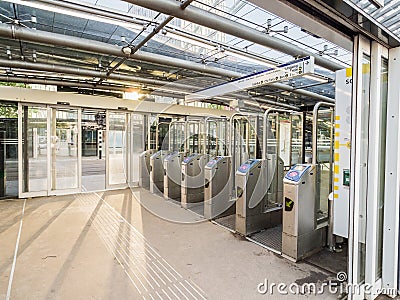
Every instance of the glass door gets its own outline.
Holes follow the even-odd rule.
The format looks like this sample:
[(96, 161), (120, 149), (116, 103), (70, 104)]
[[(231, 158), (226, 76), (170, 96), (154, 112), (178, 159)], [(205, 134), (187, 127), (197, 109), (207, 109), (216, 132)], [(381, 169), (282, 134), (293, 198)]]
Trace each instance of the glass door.
[(51, 113), (50, 122), (50, 134), (49, 143), (50, 149), (48, 149), (50, 164), (50, 177), (51, 175), (49, 195), (80, 192), (80, 156), (81, 139), (80, 136), (80, 109), (72, 108), (50, 108)]
[(82, 150), (82, 192), (91, 191), (96, 191), (105, 190), (106, 186), (106, 171), (105, 146), (104, 135), (106, 131), (106, 110), (83, 109), (81, 122), (82, 136), (81, 148)]
[(129, 186), (131, 187), (138, 186), (139, 182), (139, 157), (141, 153), (145, 150), (145, 144), (144, 123), (145, 119), (143, 115), (139, 114), (132, 113), (130, 119), (130, 123), (131, 133), (130, 137), (131, 141), (130, 143), (131, 147), (131, 151), (129, 151), (130, 161), (130, 167)]
[(128, 179), (128, 162), (129, 144), (128, 135), (130, 130), (128, 131), (129, 114), (124, 112), (107, 111), (106, 121), (107, 127), (106, 154), (106, 188), (112, 188), (127, 187)]
[(49, 163), (48, 159), (49, 147), (48, 142), (49, 124), (48, 120), (49, 116), (49, 111), (47, 107), (43, 106), (23, 104), (19, 104), (18, 111), (18, 148), (19, 190), (19, 198), (25, 197), (46, 196), (48, 192), (48, 182)]

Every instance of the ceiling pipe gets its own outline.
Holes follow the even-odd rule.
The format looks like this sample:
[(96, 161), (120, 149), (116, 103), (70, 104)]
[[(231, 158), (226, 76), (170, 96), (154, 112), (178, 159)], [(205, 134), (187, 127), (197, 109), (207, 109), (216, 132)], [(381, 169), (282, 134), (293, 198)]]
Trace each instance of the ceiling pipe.
[(179, 7), (180, 2), (175, 0), (122, 0), (124, 1), (166, 14), (216, 30), (267, 47), (290, 55), (294, 57), (314, 56), (316, 64), (333, 71), (339, 70), (344, 68), (343, 66), (320, 56), (315, 53), (305, 50), (286, 41), (276, 38), (265, 33), (219, 15), (211, 13), (197, 7), (191, 6), (182, 11)]
[[(121, 51), (121, 47), (97, 41), (84, 39), (65, 35), (37, 30), (6, 24), (0, 24), (0, 36), (12, 39), (28, 41), (49, 45), (55, 45), (95, 53), (125, 57), (126, 55)], [(139, 51), (129, 58), (136, 60), (149, 62), (165, 66), (171, 66), (207, 74), (233, 78), (241, 77), (247, 75), (194, 62), (161, 55)], [(278, 89), (291, 92), (323, 101), (334, 101), (334, 99), (301, 89), (294, 89), (287, 85), (279, 83), (273, 83), (268, 85)]]
[(147, 52), (139, 51), (133, 55), (127, 55), (122, 52), (122, 47), (102, 42), (60, 34), (26, 28), (20, 26), (16, 26), (12, 24), (0, 24), (0, 36), (13, 39), (33, 42), (48, 45), (54, 45), (76, 49), (92, 53), (97, 53), (116, 56), (119, 57), (127, 57), (134, 60), (154, 63), (159, 65), (176, 67), (182, 69), (187, 69), (189, 65), (192, 71), (225, 77), (239, 77), (243, 75), (240, 73), (222, 69), (206, 65), (175, 58)]
[[(97, 77), (102, 78), (106, 76), (106, 72), (74, 67), (70, 67), (58, 65), (28, 62), (26, 61), (0, 59), (0, 67), (24, 70), (32, 70), (67, 74), (90, 77)], [(198, 89), (198, 87), (174, 82), (169, 83), (161, 80), (150, 79), (114, 73), (109, 76), (109, 79), (132, 82), (151, 85), (156, 87), (163, 87), (173, 92), (178, 93), (183, 91), (192, 92)], [(240, 100), (254, 100), (276, 106), (293, 109), (297, 109), (297, 107), (292, 105), (277, 102), (258, 97), (247, 97), (243, 95), (234, 93), (226, 95)], [(226, 100), (225, 97), (214, 97), (218, 100)]]
[[(0, 67), (13, 68), (29, 70), (33, 70), (58, 73), (71, 74), (81, 76), (91, 77), (106, 78), (107, 74), (105, 71), (91, 70), (83, 68), (75, 67), (71, 67), (60, 65), (49, 64), (28, 62), (27, 61), (0, 59)], [(125, 81), (158, 86), (166, 86), (169, 88), (183, 89), (188, 90), (188, 85), (180, 84), (175, 82), (171, 82), (159, 80), (140, 77), (128, 75), (113, 73), (107, 78), (114, 80)], [(194, 86), (192, 90), (197, 89)]]
[[(8, 82), (28, 84), (33, 84), (50, 85), (70, 87), (81, 88), (93, 90), (100, 90), (120, 92), (126, 92), (127, 88), (131, 88), (130, 86), (110, 85), (95, 85), (91, 83), (86, 83), (84, 82), (67, 80), (50, 78), (34, 78), (32, 77), (20, 76), (0, 75), (0, 82)], [(174, 98), (185, 99), (183, 94), (172, 93), (159, 91), (142, 91), (141, 94), (151, 95), (155, 95)]]

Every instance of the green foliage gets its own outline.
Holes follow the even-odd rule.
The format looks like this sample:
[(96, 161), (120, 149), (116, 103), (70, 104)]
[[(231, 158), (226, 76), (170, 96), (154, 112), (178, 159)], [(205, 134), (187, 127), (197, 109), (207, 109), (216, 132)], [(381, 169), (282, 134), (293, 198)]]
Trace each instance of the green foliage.
[(222, 110), (222, 105), (214, 104), (208, 104), (208, 108), (213, 109), (217, 109)]
[(20, 87), (26, 88), (27, 87), (26, 84), (22, 83), (6, 82), (0, 82), (0, 86), (5, 86)]
[(18, 116), (18, 110), (17, 106), (5, 105), (0, 104), (0, 118), (17, 118)]

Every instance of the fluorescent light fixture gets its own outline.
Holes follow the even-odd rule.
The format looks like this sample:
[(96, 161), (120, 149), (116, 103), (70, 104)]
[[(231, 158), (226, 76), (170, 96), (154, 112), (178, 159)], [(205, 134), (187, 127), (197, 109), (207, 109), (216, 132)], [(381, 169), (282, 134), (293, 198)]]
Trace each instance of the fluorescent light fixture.
[(124, 92), (123, 95), (123, 99), (134, 100), (140, 100), (138, 99), (142, 96), (139, 92), (135, 91), (130, 91), (132, 92)]

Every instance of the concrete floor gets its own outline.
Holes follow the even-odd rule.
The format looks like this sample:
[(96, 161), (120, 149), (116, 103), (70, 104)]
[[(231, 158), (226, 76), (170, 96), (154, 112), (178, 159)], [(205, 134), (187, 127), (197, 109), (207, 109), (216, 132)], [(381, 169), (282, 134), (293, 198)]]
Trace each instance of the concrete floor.
[[(0, 202), (0, 297), (5, 299), (8, 291), (11, 299), (230, 299), (300, 299), (309, 298), (336, 299), (337, 295), (281, 295), (275, 290), (273, 294), (259, 294), (256, 287), (266, 279), (271, 283), (321, 283), (334, 278), (333, 274), (305, 262), (293, 263), (210, 222), (201, 220), (199, 216), (159, 197), (140, 189), (124, 190), (64, 196), (4, 201)], [(16, 261), (14, 257), (24, 203), (25, 207)], [(180, 220), (186, 224), (166, 220), (166, 219)]]

